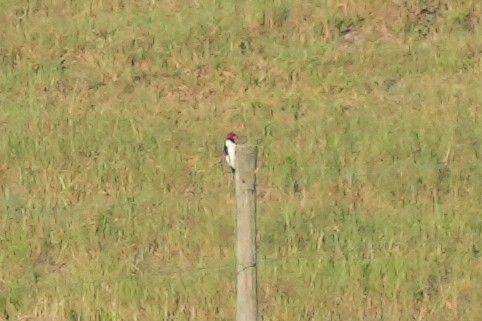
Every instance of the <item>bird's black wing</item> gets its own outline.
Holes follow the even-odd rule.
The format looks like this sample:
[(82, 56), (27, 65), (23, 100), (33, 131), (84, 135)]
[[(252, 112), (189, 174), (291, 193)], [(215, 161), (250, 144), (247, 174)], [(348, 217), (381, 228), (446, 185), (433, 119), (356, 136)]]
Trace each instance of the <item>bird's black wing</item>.
[(224, 155), (227, 156), (228, 155), (228, 151), (227, 146), (228, 145), (224, 144)]

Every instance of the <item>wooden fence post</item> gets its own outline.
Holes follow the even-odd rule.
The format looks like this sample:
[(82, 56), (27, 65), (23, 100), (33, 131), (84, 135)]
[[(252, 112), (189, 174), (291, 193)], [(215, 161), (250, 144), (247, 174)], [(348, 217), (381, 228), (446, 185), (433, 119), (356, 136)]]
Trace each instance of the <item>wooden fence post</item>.
[(257, 258), (256, 235), (256, 176), (255, 172), (256, 168), (257, 150), (256, 146), (246, 145), (238, 145), (236, 148), (236, 158), (235, 179), (237, 215), (237, 263), (236, 267), (237, 271), (237, 321), (257, 321), (258, 315), (257, 288)]

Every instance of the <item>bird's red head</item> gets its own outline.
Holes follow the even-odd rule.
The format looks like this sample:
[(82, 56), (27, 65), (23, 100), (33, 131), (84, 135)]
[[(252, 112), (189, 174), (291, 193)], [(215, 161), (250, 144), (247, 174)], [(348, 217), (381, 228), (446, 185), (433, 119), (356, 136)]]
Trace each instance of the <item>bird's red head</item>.
[(236, 133), (232, 132), (229, 132), (226, 137), (226, 139), (231, 141), (234, 142), (236, 141), (237, 137)]

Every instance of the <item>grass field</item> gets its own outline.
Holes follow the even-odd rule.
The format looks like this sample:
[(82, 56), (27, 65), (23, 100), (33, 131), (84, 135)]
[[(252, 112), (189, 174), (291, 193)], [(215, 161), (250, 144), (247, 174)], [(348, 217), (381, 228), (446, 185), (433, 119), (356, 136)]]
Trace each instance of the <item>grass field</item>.
[(233, 180), (222, 160), (223, 136), (232, 129), (259, 148), (258, 199), (260, 315), (262, 320), (479, 320), (482, 313), (482, 26), (482, 4), (479, 0), (405, 1), (368, 0), (364, 1), (235, 1), (3, 0), (0, 4), (0, 114), (0, 320), (101, 320), (235, 320), (234, 230)]

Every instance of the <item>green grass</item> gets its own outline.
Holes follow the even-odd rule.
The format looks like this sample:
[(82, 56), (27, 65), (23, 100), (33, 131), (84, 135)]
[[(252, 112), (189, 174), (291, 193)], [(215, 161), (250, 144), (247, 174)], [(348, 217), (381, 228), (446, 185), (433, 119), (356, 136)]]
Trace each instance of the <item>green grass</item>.
[(240, 1), (102, 1), (2, 1), (0, 19), (6, 22), (0, 35), (0, 320), (235, 320), (234, 230), (233, 180), (222, 162), (222, 144), (225, 133), (235, 129), (245, 141), (259, 145), (258, 202), (260, 314), (262, 320), (478, 320), (481, 314), (482, 178), (481, 54), (482, 50), (481, 6), (478, 1), (416, 1), (394, 2), (375, 0), (362, 2)]

